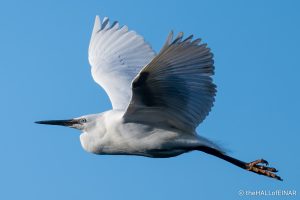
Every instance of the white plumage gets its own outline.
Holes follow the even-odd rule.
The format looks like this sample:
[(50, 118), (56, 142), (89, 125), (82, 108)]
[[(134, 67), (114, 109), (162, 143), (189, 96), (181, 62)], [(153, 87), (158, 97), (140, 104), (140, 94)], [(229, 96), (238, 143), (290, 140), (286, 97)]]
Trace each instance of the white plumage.
[(89, 61), (92, 67), (91, 69), (93, 78), (100, 86), (104, 88), (110, 99), (113, 107), (113, 109), (119, 109), (123, 110), (126, 108), (131, 97), (131, 90), (130, 86), (133, 79), (143, 67), (151, 61), (155, 54), (149, 45), (144, 40), (141, 36), (137, 35), (134, 31), (128, 31), (127, 26), (119, 27), (118, 21), (111, 24), (110, 23), (108, 18), (104, 18), (102, 23), (97, 15), (93, 30), (89, 48)]
[(262, 159), (248, 163), (238, 160), (227, 155), (214, 143), (198, 135), (194, 129), (203, 121), (210, 111), (215, 99), (216, 89), (211, 77), (214, 73), (213, 56), (206, 44), (201, 44), (199, 39), (192, 40), (193, 35), (184, 39), (181, 31), (174, 40), (172, 31), (160, 52), (156, 55), (142, 37), (133, 31), (129, 31), (126, 26), (120, 27), (118, 21), (111, 24), (106, 16), (102, 22), (97, 15), (89, 47), (89, 59), (93, 78), (107, 93), (111, 101), (113, 109), (99, 114), (88, 115), (68, 120), (61, 120), (39, 121), (40, 124), (61, 125), (67, 126), (81, 130), (80, 140), (83, 148), (87, 151), (97, 154), (137, 155), (151, 157), (170, 157), (194, 150), (198, 150), (218, 157), (247, 170), (281, 180), (274, 172), (278, 170), (260, 164), (268, 163)]
[(101, 133), (97, 128), (86, 131), (81, 135), (81, 143), (87, 151), (100, 154), (134, 154), (155, 157), (163, 157), (174, 156), (187, 151), (195, 146), (207, 145), (217, 148), (214, 144), (196, 134), (195, 129), (208, 113), (212, 107), (216, 89), (210, 77), (213, 73), (213, 56), (205, 44), (199, 45), (200, 39), (192, 41), (192, 36), (183, 40), (183, 33), (179, 33), (177, 37), (173, 40), (173, 32), (170, 33), (164, 46), (157, 56), (143, 38), (132, 31), (128, 31), (127, 26), (119, 27), (118, 21), (111, 24), (107, 17), (101, 22), (97, 15), (89, 47), (89, 59), (94, 80), (107, 92), (112, 103), (113, 110), (100, 115), (92, 115), (97, 119), (89, 119), (89, 115), (84, 117), (88, 121), (98, 121), (97, 125), (92, 127), (104, 127), (105, 133)]

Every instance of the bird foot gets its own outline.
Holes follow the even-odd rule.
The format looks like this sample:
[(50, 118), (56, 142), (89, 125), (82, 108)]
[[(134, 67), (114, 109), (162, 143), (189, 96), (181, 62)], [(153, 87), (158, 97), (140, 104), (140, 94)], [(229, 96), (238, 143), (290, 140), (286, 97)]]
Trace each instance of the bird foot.
[(282, 181), (281, 177), (278, 176), (274, 173), (278, 172), (278, 170), (274, 168), (270, 167), (268, 167), (268, 163), (267, 161), (263, 159), (259, 159), (252, 162), (246, 163), (246, 170), (251, 171), (258, 174), (266, 176), (277, 179)]

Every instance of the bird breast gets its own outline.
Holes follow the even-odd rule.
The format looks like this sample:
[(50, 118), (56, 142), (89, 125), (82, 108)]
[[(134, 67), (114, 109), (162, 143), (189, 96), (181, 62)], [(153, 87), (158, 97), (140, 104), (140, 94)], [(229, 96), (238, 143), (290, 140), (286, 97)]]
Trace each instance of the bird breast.
[[(178, 155), (178, 153), (182, 153), (182, 150), (180, 151), (173, 152), (173, 147), (184, 145), (185, 141), (193, 139), (184, 134), (171, 130), (163, 129), (150, 125), (135, 123), (125, 123), (122, 119), (123, 114), (115, 111), (111, 111), (106, 113), (102, 116), (103, 124), (105, 132), (100, 132), (96, 127), (84, 132), (80, 135), (80, 139), (82, 146), (86, 151), (97, 154), (130, 155), (140, 155), (154, 157), (170, 157), (168, 153), (172, 156)], [(161, 150), (166, 155), (160, 156)]]

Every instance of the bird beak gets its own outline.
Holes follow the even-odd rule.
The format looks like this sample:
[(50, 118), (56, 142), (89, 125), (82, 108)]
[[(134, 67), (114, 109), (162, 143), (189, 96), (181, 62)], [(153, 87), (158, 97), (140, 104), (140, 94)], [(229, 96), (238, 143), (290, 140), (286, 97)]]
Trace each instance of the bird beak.
[(80, 124), (80, 121), (77, 119), (70, 119), (66, 120), (54, 120), (38, 121), (34, 122), (38, 124), (54, 125), (64, 126), (73, 127), (75, 125)]

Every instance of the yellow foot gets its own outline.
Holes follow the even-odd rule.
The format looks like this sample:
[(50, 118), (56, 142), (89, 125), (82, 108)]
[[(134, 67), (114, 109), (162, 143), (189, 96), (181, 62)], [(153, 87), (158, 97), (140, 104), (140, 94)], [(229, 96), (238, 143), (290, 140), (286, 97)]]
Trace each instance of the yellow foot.
[(246, 170), (254, 172), (258, 174), (266, 176), (277, 179), (282, 181), (281, 177), (277, 176), (275, 173), (279, 171), (274, 168), (270, 167), (266, 167), (268, 166), (268, 162), (267, 161), (263, 159), (261, 159), (248, 163), (246, 163)]

